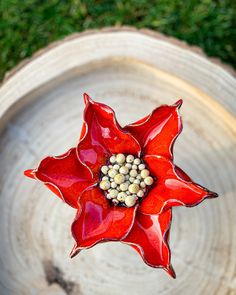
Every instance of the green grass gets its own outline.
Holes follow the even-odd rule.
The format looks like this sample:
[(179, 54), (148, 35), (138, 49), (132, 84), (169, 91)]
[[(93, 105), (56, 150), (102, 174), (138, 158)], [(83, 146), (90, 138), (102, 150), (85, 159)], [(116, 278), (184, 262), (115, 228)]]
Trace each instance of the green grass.
[(85, 1), (71, 0), (67, 1), (51, 0), (0, 0), (0, 79), (2, 79), (5, 73), (25, 58), (30, 56), (37, 50), (47, 45), (51, 42), (62, 38), (74, 32), (81, 31), (93, 28), (100, 28), (105, 26), (122, 25), (130, 25), (139, 28), (149, 28), (186, 41), (190, 44), (198, 45), (210, 56), (215, 56), (230, 64), (236, 68), (236, 1), (232, 0), (189, 0), (185, 1), (181, 0), (160, 0), (156, 1), (146, 0), (118, 0), (114, 1), (90, 0)]

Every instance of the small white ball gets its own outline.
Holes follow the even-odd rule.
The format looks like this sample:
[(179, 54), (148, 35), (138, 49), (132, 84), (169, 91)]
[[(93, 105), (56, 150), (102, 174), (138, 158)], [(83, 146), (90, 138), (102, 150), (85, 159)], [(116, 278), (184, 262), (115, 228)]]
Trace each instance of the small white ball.
[(132, 168), (132, 164), (128, 163), (126, 163), (125, 166), (130, 169)]
[(143, 180), (140, 184), (141, 189), (142, 188), (145, 188), (146, 186), (145, 182)]
[(116, 161), (116, 156), (114, 155), (112, 155), (109, 160), (111, 163), (115, 163)]
[(129, 177), (129, 182), (133, 183), (135, 179), (134, 177)]
[(113, 167), (113, 169), (117, 170), (117, 172), (120, 168), (121, 167), (117, 164), (116, 163)]
[(119, 192), (117, 198), (120, 202), (124, 202), (127, 196), (128, 195), (124, 192)]
[(108, 175), (112, 178), (116, 177), (114, 176), (118, 174), (118, 172), (114, 169), (110, 169), (108, 172)]
[(129, 171), (128, 167), (124, 166), (123, 166), (121, 167), (120, 167), (119, 171), (120, 173), (125, 175), (129, 173)]
[(110, 182), (107, 180), (102, 180), (99, 185), (102, 190), (108, 190), (110, 187)]
[(128, 190), (129, 184), (126, 182), (121, 184), (120, 183), (120, 187), (121, 191), (127, 191)]
[(144, 164), (140, 164), (138, 167), (140, 171), (141, 170), (145, 169), (145, 165)]
[(109, 166), (102, 166), (101, 171), (103, 174), (107, 174), (109, 168), (107, 167)]
[(143, 197), (144, 196), (144, 192), (141, 190), (139, 190), (137, 194), (138, 197)]
[(112, 169), (114, 167), (112, 165), (108, 165), (109, 169)]
[(133, 196), (134, 195), (130, 195), (125, 198), (125, 203), (127, 207), (131, 207), (135, 205), (136, 203), (137, 197)]
[(149, 176), (144, 179), (145, 184), (149, 186), (153, 184), (153, 178)]
[(115, 198), (118, 194), (118, 191), (115, 189), (113, 189), (109, 191), (109, 196), (110, 194), (111, 198)]
[(123, 154), (117, 154), (116, 159), (117, 163), (121, 164), (125, 162), (125, 155)]
[(136, 177), (136, 179), (142, 180), (140, 179), (142, 178), (140, 174), (139, 173)]
[(135, 183), (131, 184), (130, 183), (128, 190), (129, 188), (129, 192), (132, 193), (137, 193), (139, 190), (140, 189), (138, 184), (133, 184)]
[(108, 180), (110, 179), (106, 176), (104, 176), (103, 175), (102, 180)]
[(127, 175), (125, 177), (126, 180), (129, 180), (129, 177), (131, 176)]
[(135, 179), (133, 183), (138, 184), (140, 184), (140, 180), (139, 179)]
[(148, 169), (143, 169), (141, 172), (141, 177), (144, 178), (148, 177), (150, 173)]
[(138, 166), (136, 165), (132, 165), (132, 169), (135, 170), (139, 169), (138, 168)]
[(124, 182), (125, 180), (125, 176), (122, 174), (116, 174), (114, 178), (115, 183), (120, 184)]
[(130, 173), (129, 173), (131, 177), (136, 177), (138, 173), (137, 174), (137, 170), (131, 170)]
[(114, 205), (118, 205), (119, 203), (120, 202), (116, 199), (112, 199), (112, 201)]
[(117, 185), (114, 181), (112, 182), (111, 183), (111, 188), (116, 188), (117, 186)]
[(128, 155), (126, 158), (126, 162), (128, 163), (132, 163), (134, 160), (134, 156), (132, 155)]
[(111, 199), (111, 197), (108, 193), (106, 196), (107, 199)]
[(138, 165), (142, 162), (141, 161), (139, 158), (135, 158), (134, 160), (134, 164), (137, 165)]

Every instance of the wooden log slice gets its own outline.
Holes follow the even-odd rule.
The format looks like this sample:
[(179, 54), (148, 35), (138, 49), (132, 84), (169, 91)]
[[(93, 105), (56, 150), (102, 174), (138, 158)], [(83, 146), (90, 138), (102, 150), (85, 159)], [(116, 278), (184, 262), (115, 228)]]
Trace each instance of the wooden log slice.
[[(229, 295), (236, 294), (236, 195), (235, 167), (236, 129), (236, 105), (235, 100), (236, 80), (233, 73), (218, 63), (213, 62), (192, 48), (180, 42), (149, 31), (138, 31), (131, 28), (111, 29), (74, 35), (41, 51), (10, 74), (0, 88), (0, 126), (2, 131), (0, 141), (0, 294), (29, 294), (136, 295), (184, 294)], [(68, 257), (74, 243), (69, 228), (76, 211), (63, 203), (42, 185), (23, 176), (23, 170), (34, 167), (45, 155), (57, 155), (76, 145), (82, 123), (83, 101), (82, 92), (87, 92), (93, 98), (113, 107), (121, 124), (130, 123), (146, 115), (159, 105), (165, 103), (170, 104), (183, 97), (184, 102), (181, 112), (183, 116), (184, 129), (175, 146), (175, 163), (188, 172), (195, 181), (220, 194), (220, 198), (206, 201), (195, 208), (174, 208), (171, 235), (172, 262), (177, 274), (177, 279), (173, 280), (164, 271), (147, 267), (133, 249), (119, 243), (106, 243), (82, 252), (73, 260)]]

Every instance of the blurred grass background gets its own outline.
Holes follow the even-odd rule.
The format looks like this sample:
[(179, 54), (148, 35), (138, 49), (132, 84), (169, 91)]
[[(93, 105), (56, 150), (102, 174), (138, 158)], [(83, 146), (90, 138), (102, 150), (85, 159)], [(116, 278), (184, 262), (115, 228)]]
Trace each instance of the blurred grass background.
[(124, 25), (130, 25), (139, 28), (149, 28), (186, 41), (190, 44), (196, 45), (202, 48), (208, 55), (217, 57), (236, 68), (236, 0), (191, 0), (187, 1), (177, 0), (118, 0), (114, 1), (102, 0), (88, 0), (84, 1), (74, 0), (50, 0), (46, 1), (40, 0), (0, 0), (0, 81), (5, 73), (25, 58), (30, 56), (37, 50), (47, 45), (51, 42), (62, 38), (74, 32), (79, 32), (87, 29), (100, 28), (105, 26)]

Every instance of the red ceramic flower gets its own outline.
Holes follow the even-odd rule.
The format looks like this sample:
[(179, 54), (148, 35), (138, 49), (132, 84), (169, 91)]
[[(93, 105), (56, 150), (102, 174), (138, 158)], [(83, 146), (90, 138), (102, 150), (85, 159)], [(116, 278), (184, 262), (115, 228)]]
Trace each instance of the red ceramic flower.
[(171, 221), (171, 207), (176, 206), (195, 206), (205, 199), (214, 197), (218, 195), (193, 182), (190, 177), (173, 163), (173, 144), (182, 128), (181, 119), (178, 110), (182, 103), (181, 99), (171, 106), (164, 105), (155, 109), (150, 115), (128, 126), (121, 128), (117, 121), (113, 110), (109, 106), (92, 101), (87, 94), (84, 94), (85, 106), (83, 127), (78, 145), (61, 156), (44, 158), (37, 169), (25, 171), (25, 175), (41, 181), (61, 199), (77, 210), (76, 216), (72, 224), (72, 234), (76, 242), (70, 257), (75, 256), (80, 250), (87, 249), (101, 242), (112, 241), (120, 241), (133, 247), (141, 256), (146, 264), (153, 267), (162, 267), (174, 278), (175, 274), (170, 262), (170, 251), (168, 245), (169, 233)]

